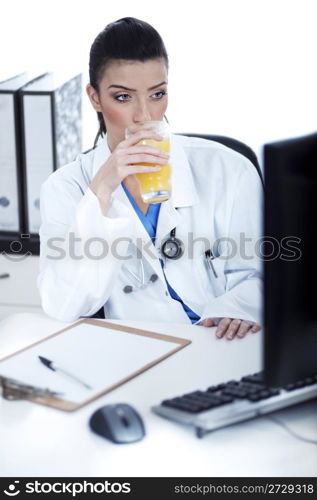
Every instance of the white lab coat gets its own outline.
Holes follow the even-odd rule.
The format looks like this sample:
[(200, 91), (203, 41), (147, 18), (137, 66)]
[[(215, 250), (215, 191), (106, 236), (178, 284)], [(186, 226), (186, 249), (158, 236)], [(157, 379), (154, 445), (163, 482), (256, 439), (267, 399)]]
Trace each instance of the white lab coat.
[[(148, 234), (129, 201), (121, 185), (113, 192), (107, 214), (103, 216), (97, 197), (88, 186), (96, 173), (110, 155), (106, 137), (101, 138), (96, 148), (79, 156), (75, 161), (57, 170), (42, 185), (40, 205), (42, 221), (40, 232), (41, 251), (38, 284), (44, 310), (48, 315), (63, 321), (76, 321), (79, 317), (92, 315), (103, 306), (106, 318), (185, 323), (191, 323), (181, 304), (170, 296), (159, 260), (161, 245), (175, 226), (177, 237), (185, 243), (185, 254), (178, 260), (166, 260), (164, 269), (167, 280), (184, 302), (203, 319), (227, 317), (244, 319), (253, 322), (261, 322), (262, 294), (261, 264), (255, 253), (255, 244), (261, 233), (262, 186), (256, 169), (245, 157), (218, 143), (202, 139), (173, 135), (171, 150), (172, 178), (172, 199), (162, 203), (158, 220), (155, 247), (151, 242)], [(127, 295), (122, 289), (127, 285), (137, 286), (138, 282), (127, 270), (142, 278), (140, 262), (136, 257), (136, 246), (144, 248), (143, 259), (146, 281), (155, 272), (160, 279)], [(206, 248), (203, 237), (211, 248), (216, 241), (221, 241), (213, 262), (217, 277), (206, 265), (205, 253)], [(246, 247), (242, 249), (239, 241), (242, 233), (247, 240)], [(236, 243), (238, 252), (233, 256), (230, 248)], [(192, 250), (188, 250), (190, 239), (194, 241)], [(225, 238), (232, 242), (226, 245)]]

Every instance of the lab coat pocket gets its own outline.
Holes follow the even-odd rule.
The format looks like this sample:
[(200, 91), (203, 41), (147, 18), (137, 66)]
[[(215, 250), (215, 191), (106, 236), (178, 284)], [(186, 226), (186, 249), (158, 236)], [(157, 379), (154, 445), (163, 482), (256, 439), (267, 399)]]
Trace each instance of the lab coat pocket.
[(225, 292), (226, 280), (224, 272), (225, 264), (225, 259), (218, 257), (211, 259), (206, 258), (205, 254), (202, 254), (197, 261), (197, 270), (203, 286), (207, 293), (209, 297), (216, 297), (221, 295)]

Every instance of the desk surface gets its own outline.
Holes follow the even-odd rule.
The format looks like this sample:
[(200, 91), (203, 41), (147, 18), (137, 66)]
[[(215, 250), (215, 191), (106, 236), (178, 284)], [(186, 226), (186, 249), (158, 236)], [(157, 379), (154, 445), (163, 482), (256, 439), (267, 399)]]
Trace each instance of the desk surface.
[[(245, 339), (230, 341), (215, 339), (214, 329), (189, 325), (178, 325), (139, 323), (130, 321), (124, 324), (191, 339), (192, 343), (177, 353), (113, 391), (77, 411), (69, 413), (25, 401), (10, 402), (0, 398), (0, 470), (2, 476), (68, 476), (139, 477), (148, 476), (175, 477), (198, 476), (221, 477), (315, 476), (317, 468), (317, 446), (292, 438), (286, 431), (267, 417), (263, 417), (222, 429), (207, 435), (202, 439), (196, 438), (193, 428), (183, 426), (164, 419), (151, 412), (150, 407), (166, 398), (241, 376), (261, 370), (261, 334), (249, 334)], [(92, 433), (88, 426), (89, 416), (98, 408), (107, 403), (128, 402), (138, 410), (144, 420), (147, 433), (142, 442), (126, 445), (116, 445)], [(0, 322), (0, 356), (5, 355), (61, 329), (68, 324), (52, 320), (41, 314), (19, 313)], [(311, 439), (317, 439), (316, 409), (317, 401), (313, 400), (275, 413), (296, 432)]]

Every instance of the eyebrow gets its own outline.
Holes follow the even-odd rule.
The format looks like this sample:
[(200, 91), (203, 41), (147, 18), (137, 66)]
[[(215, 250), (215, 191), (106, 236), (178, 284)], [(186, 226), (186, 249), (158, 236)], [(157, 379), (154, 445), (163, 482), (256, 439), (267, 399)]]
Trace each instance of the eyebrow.
[[(113, 88), (123, 89), (129, 91), (136, 91), (136, 89), (134, 89), (128, 88), (122, 85), (118, 85), (114, 84), (108, 87), (108, 89)], [(158, 87), (162, 85), (166, 84), (168, 83), (164, 81), (154, 86), (147, 89), (148, 91), (153, 90)]]

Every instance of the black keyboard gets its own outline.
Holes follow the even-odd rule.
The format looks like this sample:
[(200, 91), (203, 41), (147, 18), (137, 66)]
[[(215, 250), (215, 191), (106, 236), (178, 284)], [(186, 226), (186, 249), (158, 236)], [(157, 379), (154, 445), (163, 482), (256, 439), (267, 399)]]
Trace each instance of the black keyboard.
[(162, 401), (160, 405), (152, 407), (153, 411), (159, 415), (180, 423), (195, 426), (197, 437), (203, 437), (207, 432), (284, 408), (317, 397), (317, 374), (281, 387), (271, 387), (265, 384), (263, 371), (254, 374), (242, 377), (239, 381), (233, 380), (209, 387), (206, 391), (198, 390)]

